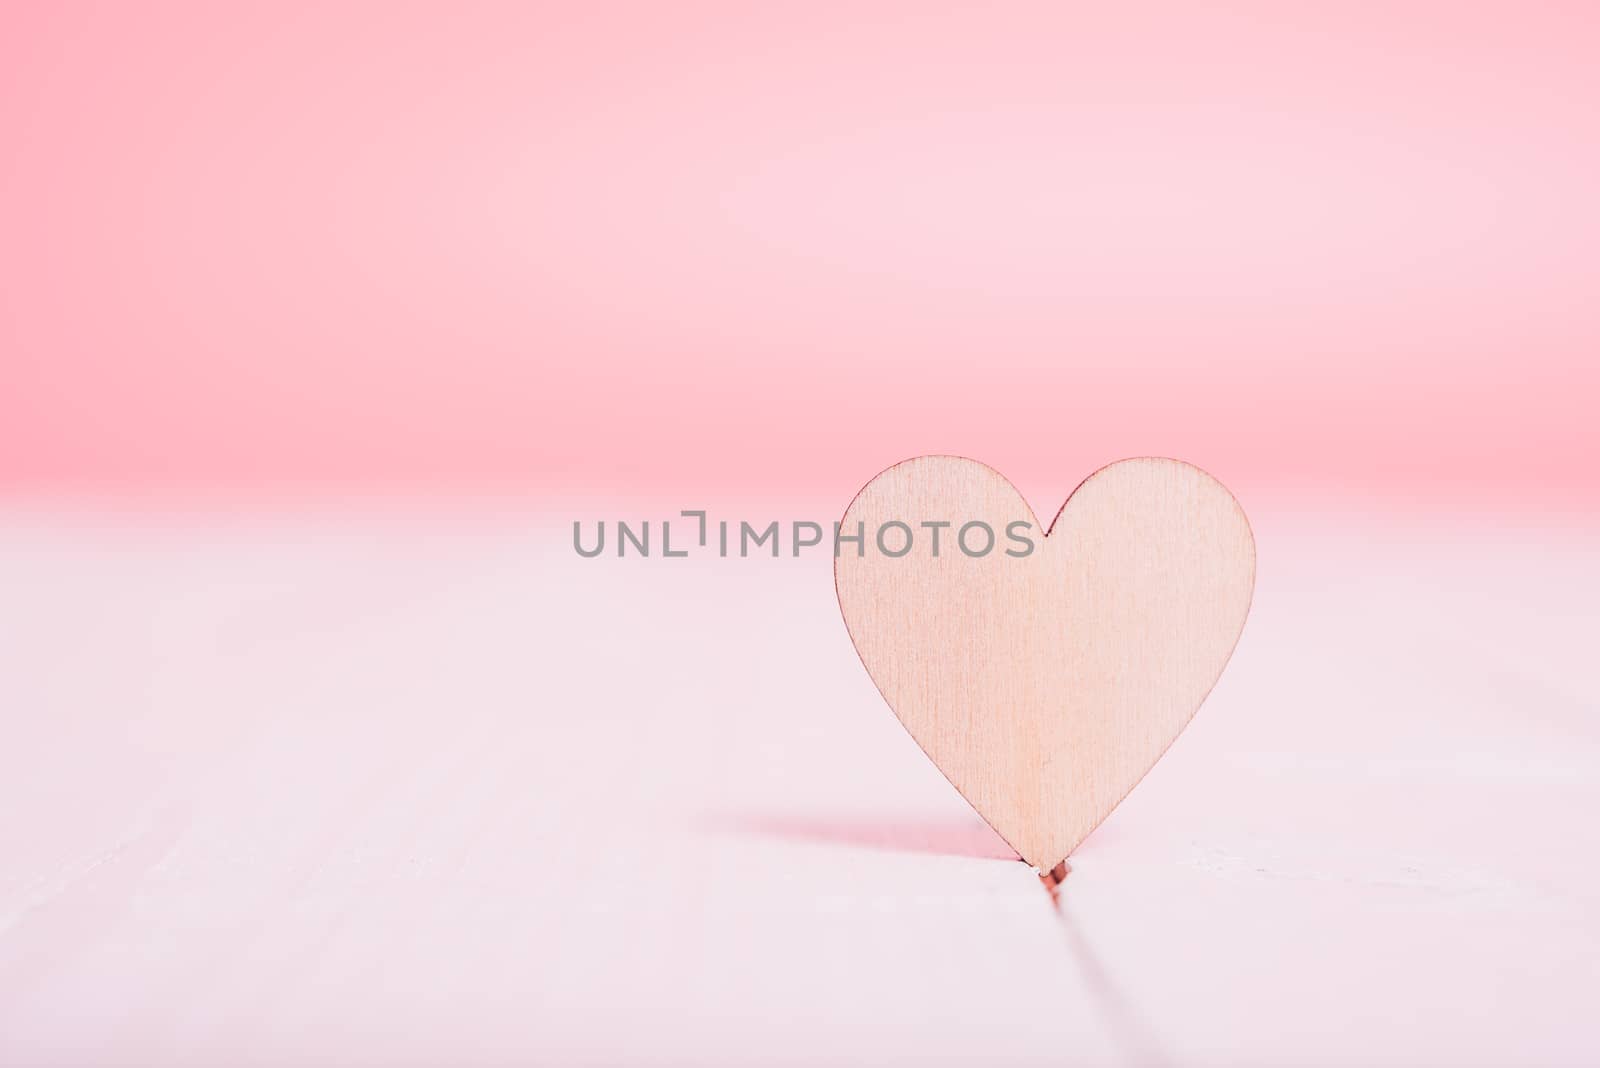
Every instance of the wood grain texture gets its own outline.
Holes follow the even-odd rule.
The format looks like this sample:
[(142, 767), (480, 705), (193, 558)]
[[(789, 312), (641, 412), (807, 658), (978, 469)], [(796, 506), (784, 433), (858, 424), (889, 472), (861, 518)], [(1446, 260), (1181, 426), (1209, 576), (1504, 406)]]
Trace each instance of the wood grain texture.
[[(898, 464), (874, 478), (848, 507), (841, 526), (845, 534), (866, 530), (864, 546), (845, 545), (834, 566), (840, 607), (854, 644), (875, 683), (908, 731), (957, 789), (1027, 862), (1044, 871), (1066, 858), (1133, 788), (1187, 725), (1217, 680), (1242, 631), (1254, 587), (1255, 551), (1251, 529), (1237, 501), (1217, 480), (1190, 464), (1159, 458), (1130, 459), (1105, 467), (1080, 484), (1046, 532), (1010, 481), (980, 462), (953, 456), (923, 456)], [(911, 551), (895, 558), (880, 550), (876, 532), (895, 521), (912, 528)], [(994, 548), (980, 556), (988, 538), (975, 526), (962, 549), (959, 529), (979, 521), (995, 532)], [(905, 532), (889, 527), (883, 543), (899, 553)], [(933, 522), (949, 522), (935, 550)], [(1027, 547), (1007, 531), (1033, 539)]]
[(1559, 532), (1452, 517), (1381, 518), (1323, 497), (1308, 514), (1247, 500), (1263, 556), (1248, 633), (1202, 719), (1104, 827), (1074, 853), (1059, 912), (882, 708), (839, 624), (830, 554), (664, 562), (577, 557), (570, 525), (593, 501), (539, 502), (544, 516), (453, 503), (422, 514), (205, 518), (173, 512), (141, 525), (74, 507), (0, 510), (0, 1066), (269, 1066), (750, 1065), (984, 1065), (1600, 1065), (1593, 992), (1600, 953), (1600, 671), (1592, 651), (1600, 562), (1592, 526)]

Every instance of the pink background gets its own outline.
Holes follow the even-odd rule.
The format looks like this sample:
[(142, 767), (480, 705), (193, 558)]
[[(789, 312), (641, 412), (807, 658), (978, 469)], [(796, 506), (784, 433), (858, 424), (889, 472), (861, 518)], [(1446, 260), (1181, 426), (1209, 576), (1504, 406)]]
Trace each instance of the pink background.
[[(1599, 1064), (1600, 684), (1593, 648), (1600, 591), (1600, 6), (1544, 4), (967, 5), (705, 5), (0, 3), (0, 1063), (23, 1065), (987, 1064)], [(579, 559), (571, 520), (661, 519), (700, 505), (726, 520), (830, 520), (878, 469), (933, 451), (970, 454), (1006, 472), (1044, 516), (1092, 469), (1125, 455), (1170, 454), (1209, 468), (1242, 499), (1259, 543), (1255, 603), (1235, 656), (1191, 728), (1077, 854), (1058, 909), (903, 732), (862, 670), (839, 618), (827, 550), (803, 558)]]
[(558, 12), (535, 5), (38, 4), (7, 4), (0, 60), (0, 485), (16, 489), (597, 488), (682, 493), (811, 490), (844, 495), (885, 464), (927, 450), (970, 453), (1008, 471), (1031, 496), (1058, 498), (1083, 471), (1126, 454), (1173, 453), (1212, 469), (1239, 490), (1344, 488), (1403, 504), (1508, 493), (1564, 509), (1594, 496), (1600, 328), (1595, 282), (1600, 235), (1600, 19), (1590, 5), (1256, 5), (1200, 15), (1191, 5), (944, 9), (657, 5)]

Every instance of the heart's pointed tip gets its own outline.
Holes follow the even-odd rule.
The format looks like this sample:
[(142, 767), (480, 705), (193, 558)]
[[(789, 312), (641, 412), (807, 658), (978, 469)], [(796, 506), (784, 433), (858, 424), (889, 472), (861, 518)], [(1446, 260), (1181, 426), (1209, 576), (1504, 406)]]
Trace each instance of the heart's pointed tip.
[(1052, 904), (1059, 908), (1059, 903), (1061, 887), (1072, 870), (1067, 860), (1064, 859), (1047, 871), (1039, 871), (1038, 876), (1041, 883), (1049, 894)]

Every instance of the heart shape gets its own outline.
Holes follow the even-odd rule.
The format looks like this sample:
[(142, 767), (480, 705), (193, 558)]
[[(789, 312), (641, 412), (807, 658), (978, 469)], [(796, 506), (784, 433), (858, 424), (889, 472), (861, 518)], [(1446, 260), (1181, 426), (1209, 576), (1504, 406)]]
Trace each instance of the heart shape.
[(972, 806), (1030, 864), (1046, 872), (1068, 856), (1138, 783), (1187, 725), (1221, 674), (1243, 628), (1254, 586), (1254, 538), (1240, 505), (1220, 482), (1192, 465), (1165, 458), (1127, 459), (1100, 469), (1076, 488), (1046, 531), (1011, 482), (990, 467), (958, 456), (921, 456), (886, 469), (863, 488), (844, 514), (841, 535), (864, 534), (861, 543), (841, 542), (834, 562), (838, 598), (850, 637), (874, 682), (913, 738)]

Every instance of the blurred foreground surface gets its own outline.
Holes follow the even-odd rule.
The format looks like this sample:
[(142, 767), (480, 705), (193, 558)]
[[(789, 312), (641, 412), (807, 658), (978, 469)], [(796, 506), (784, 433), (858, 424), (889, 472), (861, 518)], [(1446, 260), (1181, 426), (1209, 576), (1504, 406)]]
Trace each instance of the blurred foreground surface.
[(570, 549), (570, 514), (152, 519), (13, 505), (0, 531), (0, 1063), (23, 1064), (1593, 1063), (1600, 1055), (1591, 1002), (1599, 979), (1600, 677), (1593, 654), (1600, 557), (1590, 532), (1255, 517), (1261, 560), (1255, 609), (1233, 663), (1186, 735), (1074, 859), (1058, 914), (1034, 877), (945, 784), (881, 703), (840, 625), (827, 560), (579, 560)]

